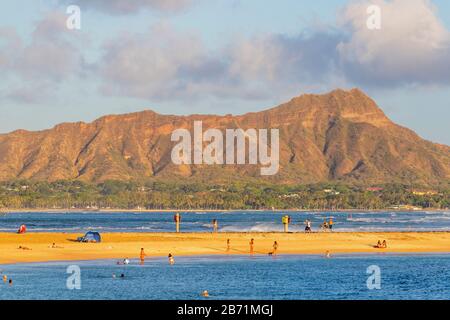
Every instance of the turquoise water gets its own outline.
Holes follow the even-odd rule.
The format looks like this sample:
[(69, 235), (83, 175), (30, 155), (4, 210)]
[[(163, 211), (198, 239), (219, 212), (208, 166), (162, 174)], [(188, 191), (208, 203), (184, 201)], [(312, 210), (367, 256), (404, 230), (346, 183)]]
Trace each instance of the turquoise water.
[[(135, 261), (126, 266), (117, 266), (114, 261), (72, 262), (44, 263), (0, 266), (1, 273), (13, 278), (13, 286), (0, 282), (0, 299), (110, 299), (114, 300), (135, 299), (204, 299), (199, 294), (204, 290), (208, 290), (212, 299), (331, 299), (336, 300), (361, 299), (448, 299), (450, 295), (450, 255), (348, 255), (336, 256), (329, 259), (319, 256), (300, 256), (295, 255), (278, 257), (258, 256), (253, 257), (241, 256), (176, 257), (176, 265), (169, 266), (166, 259), (150, 259), (142, 266)], [(81, 289), (69, 290), (66, 286), (67, 277), (66, 268), (73, 264), (79, 265), (81, 272)], [(373, 265), (379, 266), (381, 273), (381, 289), (369, 290), (366, 283), (369, 276), (367, 268)], [(122, 273), (126, 276), (120, 279)]]
[[(174, 231), (173, 213), (161, 212), (142, 213), (136, 212), (114, 213), (85, 212), (81, 213), (11, 213), (5, 216), (0, 216), (0, 232), (15, 232), (21, 224), (25, 223), (30, 232), (83, 232), (93, 230), (104, 232), (169, 232)], [(289, 212), (292, 218), (291, 231), (304, 231), (304, 220), (311, 219), (313, 231), (318, 229), (319, 225), (330, 216), (334, 217), (334, 231), (450, 231), (450, 211), (434, 212), (387, 212), (355, 212), (351, 213), (339, 212)], [(200, 232), (211, 231), (211, 221), (216, 218), (219, 223), (219, 231), (254, 232), (282, 231), (281, 218), (285, 213), (267, 211), (263, 212), (241, 211), (237, 212), (204, 212), (182, 213), (182, 221), (181, 230), (188, 232)]]

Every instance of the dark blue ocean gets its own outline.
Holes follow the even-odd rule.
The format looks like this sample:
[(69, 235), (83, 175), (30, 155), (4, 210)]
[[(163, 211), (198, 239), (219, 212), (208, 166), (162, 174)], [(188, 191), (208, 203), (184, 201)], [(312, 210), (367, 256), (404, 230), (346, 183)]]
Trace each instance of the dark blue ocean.
[[(96, 230), (102, 232), (169, 232), (174, 231), (173, 213), (163, 212), (157, 212), (145, 213), (141, 212), (113, 213), (94, 212), (70, 213), (66, 212), (54, 213), (11, 213), (4, 215), (0, 214), (0, 232), (15, 232), (21, 224), (26, 224), (30, 232), (83, 232), (91, 230)], [(304, 231), (304, 222), (307, 218), (312, 221), (313, 231), (318, 229), (320, 224), (326, 219), (333, 217), (335, 231), (450, 231), (450, 211), (432, 212), (419, 212), (291, 212), (287, 213), (292, 217), (291, 231)], [(204, 212), (182, 213), (182, 221), (181, 230), (187, 232), (204, 232), (212, 230), (211, 221), (216, 218), (219, 223), (219, 231), (238, 232), (259, 232), (282, 231), (281, 218), (285, 213), (265, 211), (267, 212), (240, 211), (236, 212)]]
[[(135, 261), (126, 266), (117, 266), (114, 261), (64, 262), (0, 266), (2, 273), (14, 280), (12, 286), (0, 281), (0, 299), (171, 299), (205, 299), (199, 294), (207, 289), (211, 299), (329, 299), (336, 300), (361, 299), (450, 299), (450, 255), (339, 255), (328, 259), (321, 256), (309, 255), (301, 255), (272, 257), (264, 256), (241, 256), (175, 257), (176, 265), (170, 266), (165, 259), (148, 259), (143, 267)], [(80, 289), (73, 289), (73, 282), (69, 280), (69, 289), (66, 280), (72, 275), (66, 273), (68, 265), (77, 265), (80, 269)], [(379, 288), (374, 287), (373, 275), (374, 265), (379, 271)], [(119, 278), (123, 272), (125, 278)]]

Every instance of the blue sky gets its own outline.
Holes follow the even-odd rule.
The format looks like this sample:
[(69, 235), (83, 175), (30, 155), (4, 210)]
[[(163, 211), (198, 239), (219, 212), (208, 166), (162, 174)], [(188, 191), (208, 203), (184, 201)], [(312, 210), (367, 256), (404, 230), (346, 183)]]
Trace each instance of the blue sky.
[[(422, 136), (436, 142), (450, 144), (448, 121), (450, 117), (450, 11), (450, 2), (442, 0), (376, 0), (370, 1), (318, 0), (314, 1), (298, 0), (265, 1), (247, 0), (136, 0), (133, 5), (122, 6), (125, 1), (79, 0), (5, 0), (0, 6), (0, 110), (1, 114), (0, 133), (17, 129), (40, 130), (65, 121), (91, 121), (102, 115), (151, 109), (161, 113), (182, 114), (201, 113), (238, 114), (272, 107), (302, 93), (320, 93), (339, 87), (359, 87), (368, 93), (394, 121), (414, 130)], [(374, 33), (364, 30), (363, 23), (367, 18), (364, 8), (374, 3), (382, 8), (382, 28)], [(70, 3), (81, 7), (81, 30), (65, 29), (66, 9)]]

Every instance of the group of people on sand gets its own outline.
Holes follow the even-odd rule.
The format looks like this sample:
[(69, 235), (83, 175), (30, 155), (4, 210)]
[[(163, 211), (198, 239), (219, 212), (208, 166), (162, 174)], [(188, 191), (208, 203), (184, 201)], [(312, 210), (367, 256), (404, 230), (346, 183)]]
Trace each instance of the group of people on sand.
[[(329, 231), (329, 232), (333, 231), (333, 227), (334, 223), (333, 218), (330, 217), (328, 220), (326, 218), (320, 226), (320, 230), (323, 231)], [(311, 220), (307, 219), (304, 223), (305, 227), (305, 232), (307, 233), (311, 233), (312, 231), (312, 225)]]
[[(277, 241), (274, 241), (274, 242), (272, 246), (272, 251), (271, 251), (267, 254), (272, 256), (275, 255), (276, 255), (278, 250), (278, 246), (279, 246)], [(252, 256), (255, 252), (254, 250), (255, 242), (254, 238), (252, 238), (249, 243), (249, 251)], [(230, 239), (227, 239), (227, 252), (229, 252), (231, 248), (230, 245)]]
[(386, 240), (382, 240), (384, 241), (382, 242), (379, 240), (378, 239), (377, 245), (374, 246), (374, 247), (379, 249), (383, 249), (387, 248), (387, 244)]

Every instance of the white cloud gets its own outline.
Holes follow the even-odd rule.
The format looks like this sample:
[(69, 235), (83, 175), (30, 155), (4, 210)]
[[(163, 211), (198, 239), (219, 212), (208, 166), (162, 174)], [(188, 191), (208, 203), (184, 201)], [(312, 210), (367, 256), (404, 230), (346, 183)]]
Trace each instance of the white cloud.
[(177, 12), (189, 6), (194, 0), (63, 0), (68, 4), (76, 4), (82, 8), (90, 8), (110, 14), (123, 15), (137, 13), (142, 10), (154, 10), (162, 12)]
[[(436, 8), (429, 0), (395, 0), (391, 1), (377, 0), (355, 2), (346, 7), (340, 20), (341, 24), (350, 34), (350, 39), (340, 44), (337, 49), (341, 59), (343, 71), (349, 79), (357, 83), (364, 83), (381, 86), (416, 83), (450, 83), (450, 34), (438, 17)], [(368, 6), (374, 4), (381, 8), (381, 30), (369, 30), (366, 26), (367, 15), (366, 11)]]
[(83, 60), (79, 49), (73, 45), (71, 33), (66, 27), (66, 16), (60, 13), (50, 12), (46, 17), (37, 23), (29, 41), (23, 41), (16, 31), (12, 29), (0, 29), (0, 69), (3, 75), (3, 81), (7, 83), (0, 94), (2, 98), (18, 100), (25, 102), (32, 102), (36, 99), (44, 97), (51, 88), (55, 89), (60, 83), (81, 71)]

